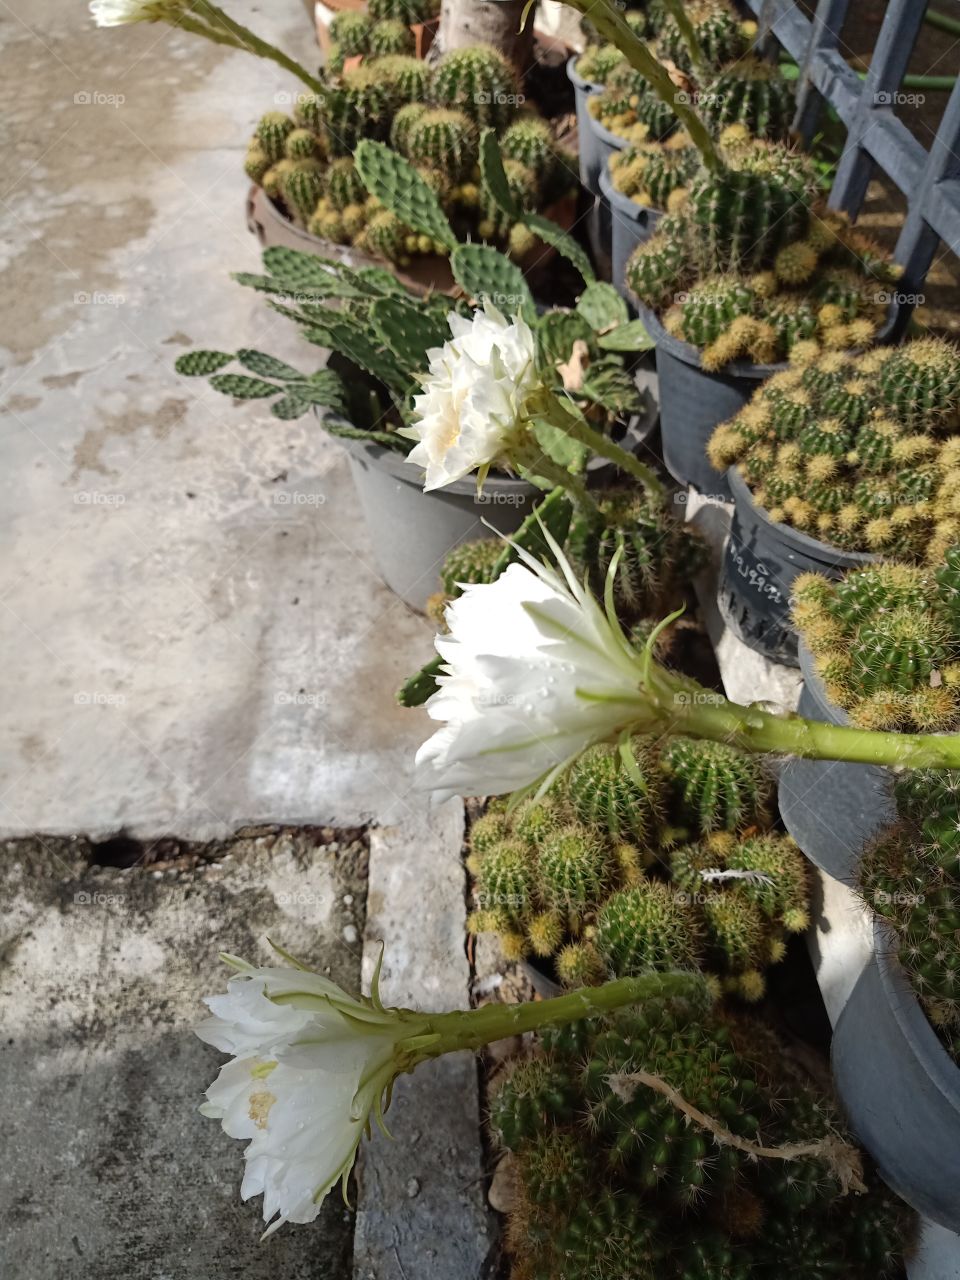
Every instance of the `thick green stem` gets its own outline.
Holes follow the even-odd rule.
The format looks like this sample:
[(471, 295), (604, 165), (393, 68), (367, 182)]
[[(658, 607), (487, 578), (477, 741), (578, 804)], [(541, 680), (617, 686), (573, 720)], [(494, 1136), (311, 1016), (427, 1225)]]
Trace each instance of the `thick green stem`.
[(692, 62), (698, 73), (702, 75), (706, 68), (705, 59), (703, 51), (693, 25), (683, 6), (682, 0), (665, 0), (666, 6), (674, 20), (689, 50)]
[[(243, 48), (262, 57), (273, 61), (302, 81), (315, 93), (323, 93), (324, 85), (309, 73), (303, 66), (232, 18), (220, 8), (206, 0), (193, 0), (191, 12), (208, 21), (213, 27), (218, 28), (234, 37), (234, 47)], [(180, 25), (216, 40), (213, 35), (181, 20)], [(227, 41), (216, 41), (223, 44)]]
[(536, 476), (548, 482), (550, 488), (562, 487), (585, 512), (595, 513), (597, 508), (582, 479), (556, 462), (540, 449), (531, 448), (518, 451), (514, 459), (515, 465), (524, 470), (532, 482)]
[(678, 90), (665, 68), (655, 58), (647, 46), (635, 33), (610, 0), (570, 0), (571, 5), (587, 16), (604, 38), (617, 46), (636, 70), (647, 80), (654, 92), (678, 117), (701, 154), (705, 166), (713, 172), (722, 166), (716, 142), (694, 109), (688, 104), (678, 100)]
[(960, 768), (960, 735), (912, 735), (837, 726), (792, 715), (778, 716), (756, 707), (730, 702), (718, 694), (679, 680), (660, 669), (654, 669), (647, 691), (662, 711), (665, 731), (726, 742), (749, 751), (904, 768)]
[(664, 496), (664, 487), (651, 468), (639, 461), (636, 457), (590, 425), (581, 413), (567, 409), (553, 394), (543, 397), (543, 403), (538, 406), (550, 424), (565, 432), (599, 456), (607, 458), (622, 470), (635, 478), (645, 487), (652, 498), (659, 499)]
[(650, 999), (685, 998), (708, 1003), (703, 977), (697, 973), (677, 972), (663, 974), (651, 973), (635, 978), (622, 978), (597, 987), (584, 988), (548, 1000), (515, 1004), (491, 1004), (474, 1010), (426, 1016), (426, 1035), (440, 1038), (422, 1049), (420, 1060), (459, 1050), (477, 1050), (492, 1042), (528, 1032), (567, 1024)]

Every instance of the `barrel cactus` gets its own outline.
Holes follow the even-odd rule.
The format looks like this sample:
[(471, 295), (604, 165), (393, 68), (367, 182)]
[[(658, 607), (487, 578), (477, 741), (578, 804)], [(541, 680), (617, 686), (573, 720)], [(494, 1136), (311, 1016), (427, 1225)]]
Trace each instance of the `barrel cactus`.
[(360, 66), (345, 73), (337, 84), (327, 89), (323, 98), (322, 124), (330, 155), (351, 156), (361, 138), (385, 138), (389, 132), (392, 106), (390, 89), (377, 72), (374, 64)]
[(440, 6), (436, 0), (368, 0), (368, 9), (370, 17), (376, 22), (391, 20), (400, 20), (408, 24), (423, 23), (436, 16)]
[(293, 162), (292, 167), (284, 174), (281, 184), (281, 193), (287, 206), (302, 224), (306, 224), (313, 213), (324, 189), (324, 170), (321, 161), (313, 159)]
[(599, 743), (584, 751), (570, 768), (566, 781), (566, 792), (571, 806), (582, 823), (599, 829), (615, 839), (631, 836), (641, 843), (655, 838), (655, 824), (662, 805), (662, 781), (653, 740), (642, 735), (633, 735), (624, 749), (631, 757), (626, 762), (622, 751), (613, 744)]
[(347, 10), (338, 13), (332, 18), (329, 28), (329, 36), (346, 58), (362, 55), (369, 51), (373, 24), (368, 14), (360, 10)]
[(426, 111), (412, 119), (405, 137), (405, 153), (413, 162), (432, 166), (456, 178), (461, 177), (477, 163), (478, 133), (471, 119), (463, 111), (441, 108)]
[(674, 736), (666, 742), (661, 753), (661, 763), (667, 777), (674, 825), (688, 829), (694, 834), (708, 834), (717, 830), (734, 832), (762, 822), (770, 792), (770, 781), (755, 755), (742, 752), (728, 744)]
[(352, 159), (348, 157), (341, 157), (332, 161), (324, 173), (324, 190), (334, 208), (342, 212), (348, 205), (364, 203), (367, 195), (366, 189)]
[(401, 53), (384, 55), (377, 58), (372, 68), (387, 88), (393, 101), (398, 107), (404, 104), (416, 103), (422, 105), (427, 93), (429, 81), (429, 67), (423, 60)]
[(753, 58), (742, 58), (733, 66), (723, 71), (707, 85), (699, 100), (706, 118), (717, 132), (731, 124), (741, 124), (753, 138), (778, 140), (786, 137), (790, 129), (795, 106), (792, 88), (775, 65)]
[(487, 538), (470, 541), (453, 548), (444, 559), (440, 572), (441, 583), (445, 593), (450, 597), (458, 595), (460, 586), (491, 582), (493, 568), (502, 557), (503, 547), (499, 540)]
[(516, 74), (508, 61), (493, 46), (476, 45), (449, 51), (441, 57), (434, 69), (431, 88), (432, 99), (438, 106), (463, 112), (478, 126), (503, 130), (515, 117), (522, 100)]
[[(736, 63), (746, 51), (747, 42), (742, 25), (734, 12), (726, 7), (708, 7), (693, 11), (691, 16), (694, 32), (707, 68), (718, 70), (730, 63)], [(686, 72), (692, 71), (691, 55), (688, 45), (673, 16), (669, 15), (661, 22), (657, 36), (657, 51), (659, 56)]]
[(370, 32), (368, 48), (371, 56), (377, 58), (389, 55), (411, 55), (415, 47), (414, 37), (408, 25), (399, 19), (387, 19), (373, 24)]
[(285, 157), (285, 140), (295, 127), (294, 121), (285, 112), (271, 111), (262, 116), (256, 127), (255, 137), (266, 157), (273, 163)]
[(665, 970), (696, 967), (702, 952), (702, 939), (698, 918), (683, 895), (660, 881), (650, 881), (612, 894), (597, 913), (595, 943), (611, 974), (615, 976), (632, 976), (651, 969)]
[(575, 933), (580, 931), (586, 914), (595, 909), (609, 888), (612, 872), (608, 853), (603, 841), (588, 828), (578, 825), (569, 825), (549, 835), (540, 849), (537, 870), (539, 889), (543, 899), (553, 910), (563, 913), (569, 929)]

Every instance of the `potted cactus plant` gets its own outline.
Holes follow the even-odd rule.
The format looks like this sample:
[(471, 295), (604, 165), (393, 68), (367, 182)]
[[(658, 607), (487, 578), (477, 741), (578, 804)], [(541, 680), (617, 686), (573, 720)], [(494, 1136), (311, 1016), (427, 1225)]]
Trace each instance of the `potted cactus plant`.
[[(802, 638), (800, 658), (804, 679), (800, 713), (827, 723), (913, 732), (954, 732), (960, 724), (960, 611), (956, 608), (960, 586), (960, 551), (955, 546), (944, 552), (934, 543), (934, 568), (888, 562), (849, 572), (837, 583), (817, 574), (804, 574), (793, 584), (793, 614)], [(780, 776), (780, 810), (786, 825), (809, 858), (834, 878), (853, 884), (859, 855), (868, 840), (896, 816), (889, 773), (871, 766), (840, 764), (830, 769), (811, 761), (786, 761)]]
[[(869, 1172), (863, 1174), (832, 1101), (796, 1064), (769, 1027), (749, 1017), (732, 1019), (679, 1002), (666, 1000), (543, 1035), (533, 1052), (510, 1063), (493, 1084), (489, 1121), (497, 1144), (509, 1164), (513, 1189), (506, 1237), (515, 1275), (612, 1280), (656, 1275), (661, 1280), (690, 1280), (694, 1277), (773, 1277), (789, 1271), (809, 1280), (835, 1272), (853, 1280), (894, 1279), (910, 1250), (915, 1223), (899, 1201)], [(840, 1165), (844, 1156), (856, 1169), (856, 1204)]]
[[(208, 376), (214, 389), (237, 398), (274, 399), (270, 409), (279, 418), (292, 418), (318, 407), (325, 411), (324, 426), (344, 441), (383, 577), (414, 608), (425, 608), (443, 557), (461, 541), (494, 535), (483, 518), (504, 533), (520, 527), (542, 489), (556, 484), (548, 450), (539, 451), (525, 477), (493, 472), (479, 491), (474, 480), (454, 478), (438, 492), (422, 493), (422, 471), (405, 460), (413, 447), (403, 428), (410, 419), (419, 379), (451, 336), (450, 317), (469, 318), (474, 307), (436, 292), (418, 300), (382, 267), (357, 268), (278, 246), (264, 251), (265, 275), (239, 275), (238, 281), (270, 295), (277, 309), (300, 325), (308, 341), (334, 352), (326, 369), (306, 375), (256, 351), (235, 353), (249, 374), (226, 373), (232, 354), (206, 351), (188, 353), (176, 362), (181, 374)], [(419, 232), (447, 247), (453, 274), (464, 296), (521, 317), (536, 348), (537, 378), (563, 388), (604, 436), (644, 406), (629, 368), (634, 353), (649, 345), (610, 286), (595, 282), (584, 252), (558, 226), (511, 205), (509, 178), (491, 129), (481, 137), (481, 163), (506, 212), (518, 221), (529, 218), (538, 234), (568, 255), (584, 274), (585, 286), (576, 310), (539, 313), (519, 267), (490, 246), (459, 243), (434, 191), (415, 168), (385, 145), (363, 140), (356, 150), (356, 171), (386, 212), (400, 212)], [(587, 451), (554, 438), (562, 477), (586, 466)]]
[(933, 338), (913, 341), (899, 348), (880, 347), (859, 356), (802, 345), (794, 349), (795, 364), (766, 381), (737, 416), (713, 431), (707, 453), (717, 473), (726, 471), (735, 502), (733, 524), (724, 557), (719, 600), (723, 615), (746, 643), (775, 660), (797, 665), (797, 641), (787, 608), (795, 577), (804, 570), (834, 575), (878, 556), (933, 563), (958, 536), (954, 502), (960, 396), (960, 351), (950, 344)]
[(859, 883), (865, 904), (875, 915), (875, 953), (857, 982), (835, 1028), (831, 1059), (838, 1092), (856, 1135), (876, 1161), (883, 1178), (908, 1204), (950, 1231), (960, 1231), (960, 1197), (957, 1193), (955, 1154), (960, 1138), (960, 882), (956, 833), (960, 826), (957, 774), (916, 774), (900, 780), (895, 791), (901, 821), (876, 838), (866, 851), (859, 868)]
[[(317, 5), (316, 24), (318, 40), (326, 56), (326, 65), (340, 71), (346, 65), (358, 65), (365, 56), (381, 56), (385, 54), (410, 54), (420, 59), (425, 58), (434, 40), (438, 26), (439, 0), (365, 0), (331, 0), (328, 5)], [(333, 10), (332, 17), (324, 12), (326, 8)]]
[(401, 211), (388, 210), (365, 190), (352, 157), (362, 137), (389, 142), (430, 184), (459, 237), (497, 244), (528, 269), (545, 277), (551, 252), (526, 225), (504, 213), (478, 171), (481, 129), (498, 129), (511, 195), (526, 212), (546, 207), (556, 220), (569, 225), (574, 209), (575, 161), (557, 141), (548, 122), (531, 111), (519, 114), (520, 90), (512, 67), (494, 49), (475, 47), (451, 51), (431, 67), (402, 52), (370, 57), (360, 67), (344, 71), (323, 93), (300, 95), (292, 118), (271, 111), (259, 124), (247, 154), (247, 172), (256, 184), (251, 203), (251, 222), (264, 244), (282, 243), (365, 266), (378, 259), (393, 263), (408, 283), (447, 290), (454, 285), (444, 242), (412, 227)]

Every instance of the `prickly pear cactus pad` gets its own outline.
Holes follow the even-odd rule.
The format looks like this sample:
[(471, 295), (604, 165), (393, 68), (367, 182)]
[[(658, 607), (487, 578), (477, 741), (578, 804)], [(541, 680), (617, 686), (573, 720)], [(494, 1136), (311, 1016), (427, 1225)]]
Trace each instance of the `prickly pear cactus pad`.
[[(678, 1002), (650, 1001), (640, 1009), (546, 1033), (534, 1055), (518, 1060), (496, 1088), (490, 1104), (490, 1126), (514, 1166), (517, 1191), (506, 1234), (517, 1280), (775, 1280), (786, 1272), (811, 1280), (835, 1273), (860, 1280), (896, 1275), (913, 1226), (910, 1214), (868, 1174), (853, 1202), (844, 1192), (846, 1160), (858, 1161), (831, 1106), (800, 1073), (785, 1066), (781, 1048), (762, 1024), (701, 1014)], [(754, 1157), (760, 1135), (767, 1157)]]
[[(957, 481), (960, 464), (956, 391), (960, 367), (960, 351), (950, 343), (926, 338), (899, 348), (878, 348), (862, 356), (818, 351), (812, 344), (799, 343), (791, 367), (767, 380), (740, 414), (714, 431), (707, 454), (718, 471), (735, 464), (771, 518), (843, 549), (938, 565), (960, 536), (960, 506)], [(952, 660), (953, 653), (941, 654), (936, 627), (923, 639), (911, 634), (923, 618), (879, 618), (875, 649), (883, 656), (905, 644), (929, 670)], [(837, 689), (864, 676), (863, 694), (878, 690), (873, 658), (853, 656), (857, 674), (833, 664), (823, 674)], [(813, 627), (808, 642), (813, 651), (830, 649), (811, 597), (796, 618), (802, 629), (810, 617)], [(931, 379), (902, 376), (912, 362), (926, 370), (934, 362), (939, 372), (936, 392)], [(940, 687), (928, 691), (929, 711), (919, 713), (933, 724), (937, 706), (947, 696)], [(902, 681), (890, 691), (906, 693)]]

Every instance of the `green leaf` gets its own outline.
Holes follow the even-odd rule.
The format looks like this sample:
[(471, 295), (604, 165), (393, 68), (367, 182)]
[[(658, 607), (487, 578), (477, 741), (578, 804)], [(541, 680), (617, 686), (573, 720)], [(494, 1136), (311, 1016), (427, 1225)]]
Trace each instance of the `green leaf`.
[(524, 212), (520, 220), (532, 231), (574, 265), (586, 282), (591, 284), (595, 279), (595, 275), (587, 255), (575, 239), (554, 222), (539, 214)]
[(520, 268), (492, 246), (477, 244), (458, 245), (451, 255), (451, 266), (455, 280), (468, 295), (479, 302), (487, 299), (503, 313), (510, 316), (521, 314), (532, 323), (536, 318), (536, 309), (530, 289)]
[(522, 212), (511, 191), (503, 164), (500, 150), (494, 130), (488, 128), (483, 130), (480, 141), (479, 158), (482, 180), (486, 189), (500, 211), (509, 219), (514, 222), (522, 219)]
[(369, 192), (408, 226), (453, 250), (459, 242), (436, 195), (412, 165), (384, 144), (364, 138), (359, 144), (354, 157), (357, 170)]
[(301, 380), (304, 375), (289, 365), (270, 355), (251, 349), (239, 349), (236, 354), (236, 358), (242, 365), (253, 373), (266, 378), (277, 378), (283, 380)]
[(226, 366), (234, 359), (234, 354), (212, 350), (198, 350), (182, 354), (176, 359), (174, 367), (177, 373), (186, 376), (207, 376)]
[(299, 398), (294, 392), (277, 399), (271, 406), (271, 413), (280, 420), (290, 420), (300, 418), (312, 408), (311, 402)]
[(655, 346), (655, 342), (650, 336), (641, 320), (633, 319), (598, 337), (598, 345), (605, 350), (620, 352), (641, 352), (649, 350)]
[(332, 417), (321, 417), (321, 424), (328, 433), (334, 436), (345, 438), (370, 441), (392, 450), (406, 454), (412, 446), (411, 442), (394, 433), (356, 428), (342, 420)]
[(396, 694), (396, 701), (403, 707), (417, 707), (423, 705), (438, 688), (437, 676), (442, 673), (443, 660), (438, 654), (422, 667), (420, 671), (406, 680)]
[(543, 532), (544, 527), (562, 547), (567, 537), (573, 512), (572, 503), (564, 490), (559, 487), (553, 489), (524, 521), (511, 540), (514, 545), (506, 544), (500, 557), (494, 565), (491, 574), (491, 581), (495, 581), (510, 564), (519, 558), (515, 546), (521, 547), (536, 558), (552, 562), (554, 558)]
[(427, 368), (427, 350), (442, 346), (450, 337), (450, 331), (445, 319), (441, 320), (434, 314), (401, 298), (388, 297), (379, 299), (371, 306), (369, 316), (371, 325), (376, 335), (393, 353), (402, 367), (411, 371), (418, 371)]
[(280, 388), (271, 383), (263, 381), (259, 379), (237, 374), (218, 374), (210, 377), (210, 385), (219, 392), (237, 399), (256, 399), (276, 395)]
[(628, 322), (629, 312), (625, 302), (615, 288), (607, 283), (594, 281), (585, 288), (578, 301), (576, 311), (585, 318), (596, 333), (601, 334)]

